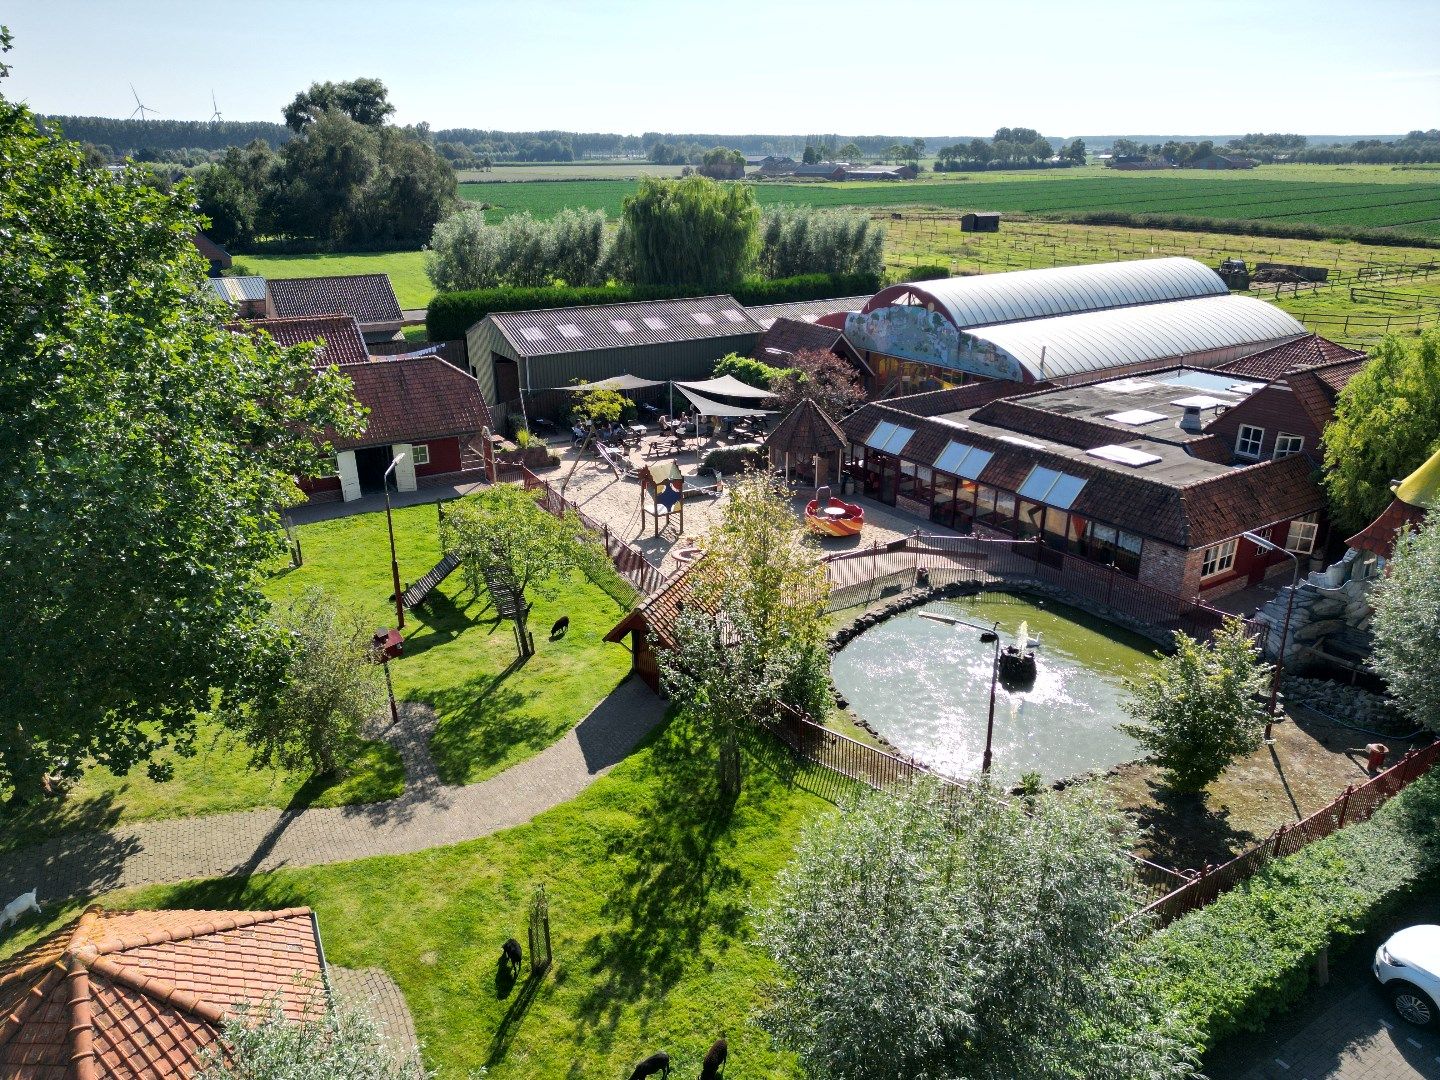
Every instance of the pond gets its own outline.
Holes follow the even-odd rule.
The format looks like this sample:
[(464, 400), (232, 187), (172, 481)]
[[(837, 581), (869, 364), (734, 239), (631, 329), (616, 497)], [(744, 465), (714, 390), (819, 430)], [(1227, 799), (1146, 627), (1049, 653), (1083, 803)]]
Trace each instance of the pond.
[(1033, 686), (1011, 690), (997, 684), (992, 769), (998, 781), (1009, 785), (1031, 770), (1051, 781), (1141, 757), (1137, 744), (1114, 727), (1121, 720), (1122, 679), (1141, 677), (1154, 662), (1154, 643), (1065, 605), (1002, 593), (986, 593), (956, 600), (935, 601), (886, 620), (850, 641), (832, 660), (832, 679), (855, 713), (896, 748), (948, 776), (960, 778), (979, 774), (983, 755), (994, 645), (980, 642), (978, 629), (924, 618), (921, 611), (987, 625), (999, 623), (1001, 645), (1010, 644), (1023, 621), (1036, 646), (1037, 675)]

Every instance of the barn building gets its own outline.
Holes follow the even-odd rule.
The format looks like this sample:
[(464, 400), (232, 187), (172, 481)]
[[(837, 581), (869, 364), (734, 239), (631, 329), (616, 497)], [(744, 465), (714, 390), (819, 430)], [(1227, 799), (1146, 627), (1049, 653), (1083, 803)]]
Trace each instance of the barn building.
[(403, 315), (389, 276), (383, 273), (288, 279), (270, 279), (267, 284), (267, 316), (271, 318), (294, 318), (338, 314), (354, 316), (367, 343), (387, 342), (401, 337)]
[(1171, 362), (1213, 367), (1306, 335), (1305, 327), (1280, 309), (1257, 299), (1232, 295), (1215, 271), (1189, 258), (1160, 258), (897, 284), (881, 290), (860, 310), (846, 317), (845, 334), (883, 383), (882, 394), (943, 388), (986, 378), (1033, 384), (1059, 377), (1101, 374)]
[(999, 232), (1002, 216), (999, 212), (969, 212), (961, 216), (961, 232)]

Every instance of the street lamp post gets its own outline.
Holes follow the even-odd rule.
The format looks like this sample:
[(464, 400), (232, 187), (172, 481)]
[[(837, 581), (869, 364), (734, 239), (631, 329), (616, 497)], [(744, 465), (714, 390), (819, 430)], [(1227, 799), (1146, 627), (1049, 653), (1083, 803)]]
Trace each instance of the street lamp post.
[(389, 538), (394, 596), (398, 628), (403, 629), (405, 625), (403, 602), (393, 526), (393, 521), (389, 489), (389, 479), (398, 464), (405, 459), (406, 455), (402, 453), (397, 455), (383, 474), (382, 481), (384, 492)]
[(988, 627), (955, 617), (921, 612), (923, 617), (953, 625), (965, 626), (980, 631), (980, 642), (994, 645), (994, 654), (992, 660), (992, 673), (989, 691), (989, 699), (985, 748), (982, 760), (982, 775), (988, 775), (991, 768), (996, 695), (1000, 649), (999, 622)]
[(1298, 577), (1300, 562), (1297, 554), (1256, 533), (1246, 531), (1242, 536), (1263, 550), (1278, 552), (1290, 558), (1293, 562), (1292, 579), (1277, 657), (1273, 668), (1264, 737), (1267, 744), (1273, 742), (1273, 725), (1277, 707), (1278, 694), (1288, 642), (1295, 593), (1298, 587)]

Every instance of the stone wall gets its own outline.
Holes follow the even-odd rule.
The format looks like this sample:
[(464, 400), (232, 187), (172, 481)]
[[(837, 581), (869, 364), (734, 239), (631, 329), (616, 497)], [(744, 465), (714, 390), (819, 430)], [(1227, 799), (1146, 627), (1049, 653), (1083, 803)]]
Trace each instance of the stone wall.
[(1373, 613), (1368, 594), (1378, 572), (1378, 558), (1372, 554), (1349, 548), (1343, 558), (1321, 572), (1311, 572), (1293, 592), (1289, 639), (1282, 644), (1287, 608), (1291, 603), (1292, 589), (1287, 584), (1257, 614), (1256, 619), (1270, 628), (1262, 643), (1268, 658), (1282, 657), (1286, 666), (1303, 662), (1307, 654), (1302, 647), (1323, 648), (1328, 652), (1365, 656), (1370, 652), (1370, 629)]

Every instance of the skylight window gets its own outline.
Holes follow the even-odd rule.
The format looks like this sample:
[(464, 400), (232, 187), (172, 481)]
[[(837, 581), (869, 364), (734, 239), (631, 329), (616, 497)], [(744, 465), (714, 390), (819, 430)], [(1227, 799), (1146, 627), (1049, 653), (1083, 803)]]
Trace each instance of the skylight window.
[(616, 318), (609, 320), (610, 324), (618, 334), (631, 334), (635, 332), (634, 326), (628, 320)]
[(732, 309), (728, 309), (720, 312), (721, 316), (731, 323), (738, 324), (745, 321), (745, 316), (739, 311)]
[(890, 422), (880, 422), (866, 441), (866, 445), (876, 450), (898, 455), (914, 434), (914, 430), (900, 426)]
[(1009, 444), (1033, 450), (1045, 450), (1046, 446), (1043, 444), (1015, 436), (1005, 435), (1001, 435), (996, 437)]
[(967, 479), (976, 480), (993, 456), (991, 452), (983, 450), (951, 440), (933, 465), (937, 470)]
[(1220, 407), (1226, 407), (1239, 403), (1232, 399), (1225, 399), (1203, 394), (1199, 394), (1173, 400), (1170, 404), (1188, 408), (1208, 409)]
[(1134, 426), (1142, 426), (1167, 419), (1166, 414), (1159, 413), (1143, 409), (1134, 409), (1108, 415), (1106, 419), (1119, 423)]
[(691, 318), (698, 324), (702, 326), (715, 326), (715, 319), (708, 313), (692, 313)]
[(665, 331), (669, 329), (668, 325), (662, 320), (656, 317), (646, 317), (643, 321), (648, 328), (654, 331)]
[(583, 335), (579, 328), (573, 324), (558, 324), (557, 328), (561, 335), (568, 339), (580, 339)]
[(520, 331), (523, 337), (530, 342), (541, 342), (547, 339), (546, 334), (540, 329), (533, 327), (521, 327)]
[(1020, 497), (1061, 509), (1069, 509), (1085, 484), (1084, 479), (1036, 465), (1017, 491)]
[(1135, 393), (1156, 388), (1156, 383), (1138, 379), (1126, 378), (1102, 384), (1102, 388), (1113, 393), (1126, 394)]
[(1117, 445), (1106, 445), (1086, 450), (1088, 455), (1136, 468), (1161, 461), (1163, 459), (1158, 455), (1133, 448)]

